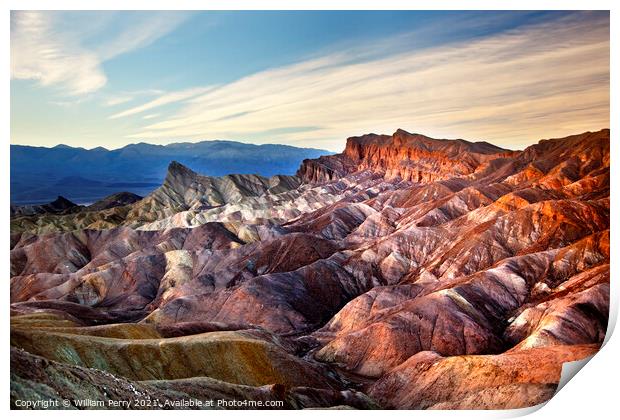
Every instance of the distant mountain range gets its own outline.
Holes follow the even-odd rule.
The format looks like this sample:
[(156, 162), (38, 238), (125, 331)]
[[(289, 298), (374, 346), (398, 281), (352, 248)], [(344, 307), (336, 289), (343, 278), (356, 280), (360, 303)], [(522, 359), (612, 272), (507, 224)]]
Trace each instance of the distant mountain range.
[(50, 202), (60, 195), (80, 204), (87, 204), (119, 191), (127, 191), (144, 196), (161, 184), (170, 161), (176, 161), (189, 166), (205, 175), (218, 176), (237, 173), (262, 175), (268, 177), (278, 174), (294, 174), (303, 160), (332, 153), (325, 150), (295, 147), (275, 144), (259, 145), (217, 140), (192, 143), (175, 143), (164, 146), (144, 143), (132, 144), (111, 151), (102, 147), (92, 149), (76, 148), (61, 144), (53, 148), (11, 145), (11, 174), (11, 203), (18, 205), (40, 204)]

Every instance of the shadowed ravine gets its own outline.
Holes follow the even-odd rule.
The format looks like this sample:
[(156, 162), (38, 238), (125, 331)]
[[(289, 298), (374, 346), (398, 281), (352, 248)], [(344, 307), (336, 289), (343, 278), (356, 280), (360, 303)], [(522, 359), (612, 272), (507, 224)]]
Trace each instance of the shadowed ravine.
[(60, 199), (49, 205), (11, 209), (11, 400), (35, 396), (48, 399), (130, 399), (138, 395), (169, 402), (181, 399), (244, 399), (285, 401), (282, 408), (326, 407), (443, 409), (514, 408), (539, 404), (554, 395), (563, 362), (585, 358), (598, 350), (606, 332), (609, 307), (609, 129), (540, 142), (522, 151), (505, 150), (488, 143), (433, 139), (399, 130), (391, 136), (371, 134), (348, 139), (344, 153), (303, 161), (296, 176), (227, 175), (219, 178), (200, 175), (173, 161), (163, 185), (145, 198), (119, 194), (85, 208)]

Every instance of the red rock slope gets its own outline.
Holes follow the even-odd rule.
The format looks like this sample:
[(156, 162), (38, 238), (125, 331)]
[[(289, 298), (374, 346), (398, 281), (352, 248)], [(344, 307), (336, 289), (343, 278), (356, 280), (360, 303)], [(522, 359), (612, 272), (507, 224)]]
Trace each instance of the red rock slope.
[[(11, 256), (11, 299), (14, 314), (44, 311), (63, 314), (83, 324), (133, 322), (181, 331), (181, 335), (199, 331), (205, 323), (229, 330), (263, 330), (296, 343), (288, 350), (333, 372), (325, 380), (326, 387), (350, 387), (367, 393), (382, 406), (393, 408), (513, 408), (541, 403), (552, 396), (563, 362), (582, 358), (596, 351), (606, 333), (609, 305), (609, 129), (539, 142), (523, 151), (507, 151), (486, 143), (433, 139), (399, 130), (391, 136), (368, 135), (350, 138), (343, 153), (302, 162), (297, 177), (275, 192), (262, 187), (259, 196), (236, 189), (235, 200), (214, 204), (203, 177), (175, 167), (175, 182), (130, 207), (115, 228), (75, 230), (71, 216), (97, 220), (98, 214), (50, 216), (44, 221), (32, 221), (36, 230), (20, 224), (13, 233)], [(44, 356), (60, 345), (70, 345), (62, 334), (41, 333), (32, 351)], [(165, 206), (180, 197), (191, 197), (191, 209)], [(49, 221), (60, 232), (41, 234)], [(252, 179), (235, 178), (235, 185), (250, 183)], [(16, 345), (26, 338), (16, 334)], [(149, 217), (140, 217), (146, 207)]]

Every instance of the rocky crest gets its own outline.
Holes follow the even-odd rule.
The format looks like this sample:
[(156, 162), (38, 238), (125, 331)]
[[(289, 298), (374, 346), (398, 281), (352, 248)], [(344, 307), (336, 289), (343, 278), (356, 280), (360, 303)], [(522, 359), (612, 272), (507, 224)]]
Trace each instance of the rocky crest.
[(129, 192), (119, 192), (106, 197), (86, 207), (87, 211), (99, 211), (117, 207), (130, 205), (141, 200), (143, 197), (133, 193)]
[(208, 209), (221, 206), (230, 203), (236, 203), (247, 197), (256, 197), (266, 194), (275, 194), (294, 189), (299, 186), (299, 181), (296, 177), (278, 175), (268, 178), (257, 175), (242, 175), (236, 174), (219, 177), (211, 177), (199, 175), (188, 168), (177, 162), (173, 161), (170, 165), (163, 185), (148, 196), (132, 209), (126, 218), (130, 220), (135, 220), (139, 222), (148, 222), (158, 220), (176, 213), (193, 209)]
[[(56, 375), (76, 375), (75, 369), (101, 368), (154, 395), (176, 387), (170, 381), (189, 381), (181, 389), (197, 398), (200, 379), (211, 394), (242, 388), (253, 395), (275, 395), (263, 387), (284, 387), (280, 394), (291, 406), (348, 405), (357, 407), (414, 408), (516, 408), (542, 403), (553, 395), (563, 362), (591, 356), (605, 337), (609, 308), (609, 129), (539, 142), (523, 151), (509, 151), (484, 143), (434, 139), (400, 130), (391, 136), (368, 135), (349, 139), (344, 153), (303, 162), (296, 177), (263, 177), (248, 175), (205, 177), (173, 162), (163, 186), (138, 202), (110, 209), (12, 219), (11, 280), (12, 344), (32, 354), (15, 353), (15, 358), (47, 358)], [(142, 377), (132, 370), (130, 360), (159, 363)], [(22, 372), (15, 382), (23, 384), (28, 376)], [(196, 364), (180, 365), (177, 360), (196, 360)], [(154, 390), (150, 381), (165, 381)], [(313, 389), (302, 398), (299, 389)]]
[(44, 214), (64, 214), (76, 211), (81, 207), (62, 196), (58, 196), (57, 199), (49, 203), (40, 205), (16, 206), (11, 205), (10, 210), (10, 214), (13, 219), (13, 217), (30, 216)]
[(341, 154), (326, 156), (313, 160), (304, 160), (297, 174), (306, 182), (325, 182), (337, 179), (354, 171), (369, 170), (381, 173), (388, 179), (397, 178), (418, 183), (425, 183), (473, 174), (482, 164), (498, 158), (515, 156), (515, 152), (502, 149), (485, 142), (474, 143), (463, 140), (437, 140), (418, 134), (412, 134), (399, 129), (392, 136), (371, 134), (347, 139), (345, 150)]

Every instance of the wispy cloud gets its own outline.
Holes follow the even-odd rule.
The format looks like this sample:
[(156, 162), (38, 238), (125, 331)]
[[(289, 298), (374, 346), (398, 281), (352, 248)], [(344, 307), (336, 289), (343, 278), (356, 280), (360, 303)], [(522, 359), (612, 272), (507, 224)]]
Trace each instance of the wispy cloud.
[(97, 49), (98, 54), (104, 61), (125, 53), (148, 46), (163, 36), (169, 33), (188, 18), (189, 12), (167, 12), (151, 12), (147, 14), (137, 12), (133, 12), (136, 18), (132, 19), (132, 23), (115, 37), (98, 48)]
[(187, 100), (207, 92), (214, 89), (213, 87), (200, 87), (198, 88), (193, 88), (185, 90), (163, 94), (159, 97), (141, 105), (123, 111), (115, 114), (109, 117), (111, 119), (115, 119), (129, 116), (141, 113), (148, 110), (170, 104)]
[(52, 105), (53, 105), (67, 108), (79, 106), (92, 98), (88, 97), (90, 96), (83, 96), (79, 97), (72, 97), (67, 100), (54, 100), (48, 102)]
[[(132, 115), (163, 104), (192, 98), (179, 110), (156, 123), (148, 125), (128, 137), (164, 141), (171, 138), (203, 139), (208, 138), (233, 138), (260, 141), (311, 144), (338, 150), (347, 136), (368, 132), (392, 132), (398, 127), (440, 137), (460, 137), (489, 140), (506, 146), (521, 147), (537, 138), (600, 128), (609, 125), (609, 23), (608, 14), (578, 14), (469, 41), (409, 52), (397, 46), (385, 47), (392, 42), (402, 42), (403, 37), (368, 46), (364, 56), (373, 58), (359, 60), (359, 55), (344, 51), (257, 73), (217, 88), (205, 88), (206, 92), (187, 95), (189, 91), (198, 92), (200, 88), (167, 94), (143, 105), (115, 114), (113, 118)], [(291, 127), (312, 127), (312, 130), (287, 130)], [(397, 51), (386, 56), (382, 51)]]
[(148, 114), (143, 116), (142, 118), (146, 120), (151, 119), (153, 119), (158, 117), (162, 114), (156, 113), (152, 114)]
[(123, 104), (133, 100), (134, 98), (130, 96), (119, 96), (115, 97), (112, 97), (104, 101), (104, 105), (107, 106), (115, 106)]
[(64, 86), (69, 94), (76, 95), (89, 93), (98, 89), (106, 84), (107, 79), (101, 67), (99, 58), (94, 54), (83, 49), (76, 43), (60, 34), (54, 29), (49, 15), (34, 11), (26, 11), (12, 13), (11, 32), (11, 77), (17, 79), (27, 79), (38, 80), (43, 86), (60, 85)]
[(82, 28), (66, 27), (59, 17), (62, 12), (24, 11), (16, 11), (11, 13), (11, 79), (37, 80), (41, 85), (58, 87), (62, 93), (74, 96), (88, 94), (98, 90), (106, 84), (107, 78), (102, 66), (103, 62), (117, 56), (148, 45), (171, 31), (188, 17), (187, 13), (166, 13), (134, 14), (114, 38), (94, 47), (86, 47), (79, 42), (93, 31), (86, 22)]

